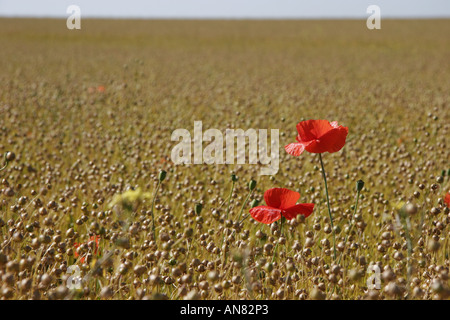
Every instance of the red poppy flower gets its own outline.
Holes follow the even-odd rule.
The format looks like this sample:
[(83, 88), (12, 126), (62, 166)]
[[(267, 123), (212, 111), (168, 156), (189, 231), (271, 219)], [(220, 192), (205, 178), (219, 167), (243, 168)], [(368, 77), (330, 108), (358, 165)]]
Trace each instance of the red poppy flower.
[[(94, 236), (92, 236), (90, 237), (90, 241), (95, 241), (94, 253), (95, 255), (98, 254), (99, 242), (100, 236), (98, 235)], [(85, 255), (80, 258), (80, 262), (83, 263), (85, 262), (86, 255)], [(79, 243), (74, 243), (73, 247), (78, 248), (81, 244)], [(75, 250), (74, 255), (77, 259), (80, 256)]]
[(270, 224), (278, 220), (283, 216), (287, 219), (290, 220), (301, 214), (307, 217), (312, 213), (314, 207), (314, 203), (296, 204), (300, 197), (300, 193), (284, 188), (273, 188), (268, 190), (264, 194), (264, 198), (267, 206), (259, 206), (252, 208), (249, 212), (254, 219), (265, 224)]
[(444, 202), (448, 205), (446, 206), (450, 208), (450, 192), (448, 192), (445, 197), (444, 200)]
[(348, 127), (340, 126), (338, 125), (337, 121), (330, 122), (326, 120), (306, 120), (308, 121), (303, 121), (297, 124), (298, 137), (295, 139), (299, 142), (289, 144), (285, 146), (285, 150), (291, 155), (298, 156), (302, 154), (305, 150), (311, 153), (322, 153), (327, 152), (331, 153), (339, 151), (345, 145), (346, 137), (348, 133)]

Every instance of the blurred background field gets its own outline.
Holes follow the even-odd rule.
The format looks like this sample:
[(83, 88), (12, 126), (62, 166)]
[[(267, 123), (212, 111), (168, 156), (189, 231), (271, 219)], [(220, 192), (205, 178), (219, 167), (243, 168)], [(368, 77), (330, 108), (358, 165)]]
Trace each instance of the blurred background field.
[[(92, 142), (86, 135), (90, 133), (104, 138), (116, 130), (127, 132), (126, 140), (111, 146), (121, 161), (134, 163), (129, 155), (118, 150), (121, 143), (130, 151), (151, 153), (157, 159), (168, 157), (174, 144), (170, 142), (170, 135), (175, 128), (193, 129), (193, 120), (203, 120), (203, 128), (281, 128), (281, 146), (292, 142), (296, 135), (295, 124), (302, 119), (334, 119), (350, 127), (349, 141), (359, 141), (375, 130), (373, 138), (392, 148), (401, 140), (405, 148), (414, 152), (413, 138), (424, 138), (423, 126), (429, 126), (429, 113), (439, 117), (444, 124), (448, 119), (449, 58), (450, 44), (447, 36), (450, 26), (449, 20), (385, 20), (381, 30), (368, 30), (363, 20), (341, 21), (207, 21), (83, 20), (82, 30), (67, 30), (65, 20), (17, 19), (0, 19), (0, 38), (3, 45), (0, 54), (1, 103), (8, 105), (19, 114), (12, 119), (2, 118), (3, 125), (19, 135), (13, 139), (24, 139), (23, 151), (32, 152), (37, 141), (29, 138), (62, 139), (72, 148), (73, 139), (80, 138), (80, 152)], [(281, 152), (281, 160), (293, 165), (299, 161)], [(364, 146), (380, 153), (381, 146), (372, 140)], [(90, 156), (101, 158), (105, 149), (92, 149)], [(138, 133), (145, 145), (132, 144)], [(423, 155), (429, 160), (437, 156), (432, 151)], [(59, 143), (47, 141), (45, 147), (50, 149)], [(64, 160), (72, 160), (68, 152), (63, 155)], [(358, 166), (357, 160), (348, 165)], [(149, 156), (139, 155), (145, 161)], [(4, 141), (3, 150), (9, 149)]]
[[(382, 30), (368, 30), (364, 20), (202, 21), (176, 20), (82, 20), (82, 30), (68, 30), (63, 19), (1, 19), (0, 24), (0, 153), (13, 150), (18, 157), (1, 175), (15, 191), (14, 197), (0, 196), (4, 221), (18, 221), (20, 210), (42, 220), (32, 207), (21, 206), (14, 212), (11, 208), (22, 195), (30, 201), (38, 196), (45, 205), (53, 199), (61, 207), (51, 214), (54, 229), (59, 229), (63, 237), (68, 228), (75, 227), (79, 237), (78, 242), (87, 241), (98, 223), (103, 230), (102, 240), (119, 232), (110, 225), (117, 218), (111, 215), (111, 221), (102, 220), (93, 215), (80, 227), (72, 223), (86, 213), (82, 210), (106, 211), (113, 196), (133, 187), (154, 193), (159, 169), (169, 172), (157, 201), (158, 218), (170, 213), (181, 226), (168, 225), (176, 235), (197, 224), (190, 212), (196, 203), (202, 202), (205, 216), (217, 209), (227, 196), (231, 186), (231, 170), (239, 177), (231, 207), (233, 217), (237, 216), (247, 192), (247, 181), (252, 178), (258, 181), (257, 189), (251, 198), (262, 200), (263, 191), (272, 187), (287, 187), (300, 192), (302, 202), (316, 202), (316, 209), (303, 228), (288, 238), (287, 249), (297, 239), (303, 246), (304, 234), (318, 223), (323, 227), (315, 232), (316, 243), (329, 236), (322, 232), (327, 216), (317, 158), (309, 153), (295, 159), (280, 149), (280, 170), (276, 176), (258, 176), (259, 166), (207, 165), (174, 166), (169, 157), (175, 143), (170, 140), (171, 132), (179, 127), (193, 131), (194, 120), (202, 120), (204, 128), (280, 129), (280, 146), (293, 142), (297, 133), (294, 125), (304, 119), (327, 119), (349, 127), (348, 143), (340, 153), (324, 155), (329, 180), (331, 204), (342, 231), (349, 220), (355, 193), (355, 181), (362, 178), (366, 183), (365, 197), (361, 200), (359, 212), (367, 226), (356, 240), (360, 249), (347, 257), (344, 270), (354, 267), (363, 255), (370, 262), (397, 263), (376, 249), (381, 233), (390, 229), (395, 220), (394, 203), (413, 200), (427, 214), (449, 188), (447, 179), (429, 199), (414, 200), (413, 193), (422, 182), (428, 191), (443, 170), (450, 169), (449, 156), (450, 20), (383, 20)], [(448, 245), (442, 245), (441, 254), (424, 258), (427, 264), (448, 266)], [(364, 296), (363, 280), (359, 288), (340, 292), (342, 298), (355, 298)], [(206, 218), (204, 230), (224, 231), (224, 223)], [(205, 253), (195, 239), (192, 248), (201, 259), (215, 260), (214, 254)], [(302, 278), (294, 285), (309, 290), (318, 283)], [(172, 286), (160, 290), (172, 298), (182, 298)], [(244, 223), (252, 238), (257, 228), (249, 219)], [(140, 237), (130, 236), (140, 246), (149, 231), (141, 230)], [(312, 254), (330, 262), (317, 244)], [(19, 246), (8, 253), (11, 259), (20, 259)], [(326, 280), (326, 298), (332, 298), (333, 288)], [(297, 298), (304, 292), (288, 291), (284, 297)], [(10, 237), (5, 225), (1, 240), (6, 244)], [(62, 262), (49, 261), (49, 273)], [(131, 293), (119, 291), (117, 298), (127, 298)], [(201, 296), (205, 298), (219, 298), (217, 292)], [(436, 227), (429, 216), (427, 231)], [(208, 240), (220, 245), (220, 238), (212, 236)], [(264, 298), (278, 298), (268, 293), (258, 293)], [(447, 244), (448, 227), (441, 235)], [(253, 246), (264, 245), (254, 240), (248, 240)], [(240, 247), (230, 239), (230, 249)], [(399, 235), (397, 241), (403, 245), (405, 238)], [(141, 287), (153, 292), (149, 283)], [(154, 264), (147, 268), (150, 276)], [(405, 271), (399, 267), (399, 278)], [(245, 289), (240, 297), (248, 297)], [(65, 261), (72, 259), (62, 254)]]

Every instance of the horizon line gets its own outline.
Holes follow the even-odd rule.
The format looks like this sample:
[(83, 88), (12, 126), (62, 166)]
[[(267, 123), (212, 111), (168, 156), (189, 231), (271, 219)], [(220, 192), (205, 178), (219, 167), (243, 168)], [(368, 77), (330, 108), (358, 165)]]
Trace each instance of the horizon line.
[[(215, 16), (211, 17), (205, 16), (188, 16), (184, 17), (180, 16), (150, 16), (146, 17), (142, 16), (117, 16), (89, 15), (87, 16), (82, 16), (82, 19), (115, 20), (201, 20), (205, 21), (212, 20), (266, 20), (270, 21), (283, 20), (367, 20), (368, 16), (344, 16), (340, 17), (332, 16), (313, 16), (309, 17), (301, 16), (298, 17), (284, 16), (275, 17), (271, 16), (263, 16), (259, 17), (247, 16), (232, 17), (222, 16)], [(391, 16), (385, 16), (381, 18), (384, 20), (441, 20), (450, 20), (450, 15), (410, 16), (397, 16), (393, 15)], [(4, 15), (0, 12), (0, 19), (6, 18), (13, 19), (45, 19), (66, 20), (69, 16), (55, 15), (10, 15), (8, 14)]]

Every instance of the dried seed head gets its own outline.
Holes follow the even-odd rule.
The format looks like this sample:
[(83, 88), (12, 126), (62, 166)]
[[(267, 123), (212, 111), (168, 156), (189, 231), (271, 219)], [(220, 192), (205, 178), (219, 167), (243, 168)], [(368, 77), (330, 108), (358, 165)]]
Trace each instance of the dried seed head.
[(5, 157), (6, 161), (10, 162), (15, 160), (16, 156), (15, 153), (11, 152), (6, 152)]

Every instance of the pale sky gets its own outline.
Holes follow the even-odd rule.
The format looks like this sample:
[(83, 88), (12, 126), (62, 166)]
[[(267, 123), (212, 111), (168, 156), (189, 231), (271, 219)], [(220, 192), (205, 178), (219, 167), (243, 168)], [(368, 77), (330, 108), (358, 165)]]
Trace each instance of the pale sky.
[(49, 17), (68, 17), (66, 10), (69, 5), (78, 5), (81, 10), (81, 17), (125, 18), (270, 18), (365, 18), (369, 16), (366, 10), (369, 5), (378, 5), (381, 10), (381, 18), (419, 18), (441, 17), (450, 18), (450, 0), (313, 0), (139, 0), (128, 0), (124, 1), (102, 0), (0, 0), (0, 16)]

